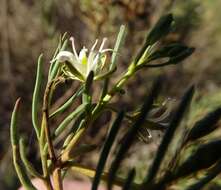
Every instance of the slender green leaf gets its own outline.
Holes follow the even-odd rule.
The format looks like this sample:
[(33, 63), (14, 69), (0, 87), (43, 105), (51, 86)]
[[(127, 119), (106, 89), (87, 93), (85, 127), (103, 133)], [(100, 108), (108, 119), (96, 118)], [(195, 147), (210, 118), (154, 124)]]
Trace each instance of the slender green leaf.
[(38, 63), (37, 70), (35, 86), (32, 101), (32, 121), (37, 137), (39, 138), (40, 133), (40, 129), (38, 117), (38, 106), (40, 103), (40, 89), (42, 84), (43, 74), (43, 55), (41, 54), (38, 59)]
[(20, 159), (19, 150), (19, 139), (17, 129), (18, 112), (20, 101), (20, 99), (18, 99), (15, 104), (14, 109), (12, 113), (11, 119), (10, 130), (10, 135), (12, 148), (13, 162), (16, 172), (21, 183), (23, 187), (27, 190), (37, 190), (32, 184), (27, 174), (23, 164), (22, 163)]
[(125, 40), (126, 34), (126, 27), (123, 25), (121, 25), (120, 30), (118, 34), (114, 49), (113, 54), (112, 52), (111, 63), (109, 69), (111, 72), (116, 66), (117, 55), (119, 51), (119, 50), (122, 46)]
[(173, 174), (174, 175), (174, 179), (176, 179), (190, 175), (200, 170), (205, 169), (210, 167), (214, 164), (220, 159), (221, 159), (221, 152), (219, 151), (221, 148), (221, 140), (217, 139), (219, 140), (213, 140), (205, 144), (200, 145), (185, 161), (181, 164)]
[(177, 55), (181, 53), (187, 49), (188, 49), (188, 47), (182, 44), (178, 43), (174, 43), (167, 45), (157, 50), (151, 54), (148, 58), (149, 62), (151, 60), (155, 60), (160, 58), (171, 57), (177, 56)]
[(51, 114), (50, 117), (51, 118), (55, 116), (60, 113), (64, 112), (67, 108), (71, 106), (71, 105), (76, 99), (77, 98), (82, 94), (84, 89), (83, 90), (83, 86), (82, 86), (77, 90), (78, 91), (74, 93), (66, 102)]
[(19, 142), (19, 138), (17, 133), (17, 129), (18, 111), (20, 103), (21, 98), (20, 100), (20, 98), (18, 99), (17, 100), (14, 107), (11, 118), (10, 131), (10, 135), (12, 146), (14, 145), (17, 146)]
[(25, 167), (29, 174), (37, 178), (42, 178), (42, 176), (40, 175), (29, 161), (26, 156), (26, 152), (25, 147), (24, 140), (22, 137), (19, 141), (19, 147), (21, 159), (23, 162)]
[(161, 17), (155, 25), (148, 35), (146, 39), (146, 41), (145, 43), (149, 45), (152, 45), (163, 37), (165, 37), (171, 30), (173, 19), (173, 18), (172, 14), (168, 14), (166, 15)]
[(92, 190), (97, 190), (100, 180), (100, 179), (102, 175), (105, 164), (109, 154), (111, 148), (113, 144), (119, 130), (124, 116), (124, 112), (120, 112), (117, 117), (113, 124), (103, 147), (102, 151), (100, 155), (99, 161), (96, 169), (96, 173), (94, 179), (92, 187)]
[(185, 141), (192, 141), (207, 135), (214, 131), (218, 126), (217, 123), (219, 120), (221, 116), (221, 107), (219, 107), (211, 112), (202, 119), (196, 122), (192, 129), (190, 131), (187, 137), (187, 140)]
[(182, 61), (191, 55), (195, 50), (195, 48), (189, 48), (187, 49), (176, 56), (171, 57), (168, 62), (164, 63), (167, 64), (176, 64)]
[(57, 136), (62, 133), (62, 132), (67, 126), (74, 118), (85, 110), (85, 108), (86, 104), (82, 104), (79, 106), (71, 113), (65, 118), (55, 131), (55, 136)]
[(193, 48), (187, 48), (185, 49), (177, 55), (173, 56), (170, 57), (168, 61), (162, 63), (156, 64), (149, 64), (149, 60), (148, 59), (146, 65), (145, 62), (142, 64), (144, 67), (153, 68), (161, 67), (170, 65), (179, 63), (188, 57), (193, 53), (195, 49)]
[(149, 48), (156, 42), (161, 38), (165, 36), (170, 32), (173, 20), (173, 18), (172, 14), (168, 14), (160, 18), (156, 24), (147, 36), (143, 46), (142, 47), (135, 58), (134, 63), (136, 65), (138, 64), (140, 59), (144, 56), (145, 52), (147, 52), (148, 48)]

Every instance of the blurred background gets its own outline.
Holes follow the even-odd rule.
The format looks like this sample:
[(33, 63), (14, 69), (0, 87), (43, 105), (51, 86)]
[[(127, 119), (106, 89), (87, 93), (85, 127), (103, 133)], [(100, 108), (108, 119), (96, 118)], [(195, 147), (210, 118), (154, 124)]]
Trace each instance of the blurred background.
[[(191, 122), (204, 114), (209, 110), (221, 103), (221, 92), (219, 88), (221, 81), (221, 67), (220, 63), (221, 59), (221, 26), (220, 22), (221, 18), (221, 0), (215, 0), (138, 0), (136, 1), (130, 0), (41, 0), (36, 1), (32, 0), (0, 0), (0, 113), (0, 189), (16, 189), (19, 184), (11, 163), (11, 154), (9, 138), (9, 125), (11, 112), (15, 101), (18, 97), (22, 97), (22, 115), (24, 116), (20, 124), (21, 131), (30, 135), (32, 130), (31, 123), (31, 101), (35, 78), (36, 62), (40, 53), (44, 53), (45, 67), (45, 76), (50, 62), (58, 42), (59, 36), (65, 32), (70, 36), (75, 36), (77, 47), (79, 50), (84, 45), (90, 48), (96, 38), (102, 39), (104, 37), (108, 37), (108, 42), (105, 46), (112, 48), (121, 24), (127, 25), (128, 32), (125, 44), (120, 53), (118, 67), (119, 72), (126, 68), (130, 61), (138, 50), (146, 34), (150, 28), (157, 20), (162, 15), (169, 12), (173, 13), (176, 21), (174, 30), (162, 43), (173, 41), (180, 41), (196, 48), (195, 53), (181, 64), (159, 69), (141, 71), (131, 80), (126, 88), (128, 92), (125, 97), (118, 100), (129, 107), (141, 103), (147, 86), (151, 84), (155, 76), (161, 73), (166, 76), (163, 93), (161, 95), (165, 98), (179, 99), (181, 95), (188, 86), (193, 83), (197, 83), (197, 94), (192, 109)], [(134, 162), (141, 157), (151, 157), (152, 154), (141, 151), (138, 158), (131, 160)], [(153, 140), (155, 147), (158, 143), (158, 136)], [(138, 175), (142, 176), (145, 171), (139, 170)], [(142, 164), (138, 167), (143, 168)]]

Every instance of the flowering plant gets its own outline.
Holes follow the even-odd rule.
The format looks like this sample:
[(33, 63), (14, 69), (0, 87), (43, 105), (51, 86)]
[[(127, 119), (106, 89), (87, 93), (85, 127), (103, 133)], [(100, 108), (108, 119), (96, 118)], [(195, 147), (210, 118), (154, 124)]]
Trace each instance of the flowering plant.
[[(11, 121), (11, 139), (14, 165), (20, 181), (26, 190), (32, 190), (36, 189), (31, 182), (30, 177), (31, 176), (41, 179), (48, 190), (62, 190), (64, 186), (62, 182), (65, 174), (69, 168), (75, 171), (80, 172), (94, 179), (93, 190), (97, 189), (100, 179), (105, 180), (107, 175), (103, 170), (106, 159), (112, 144), (122, 121), (124, 117), (131, 126), (126, 139), (122, 146), (110, 172), (109, 182), (109, 190), (112, 183), (122, 186), (126, 183), (124, 179), (120, 178), (113, 178), (113, 175), (116, 170), (118, 165), (121, 160), (121, 156), (131, 144), (135, 136), (144, 141), (146, 137), (150, 139), (149, 129), (155, 129), (160, 130), (168, 125), (162, 125), (161, 121), (169, 114), (166, 110), (163, 118), (162, 114), (158, 119), (153, 119), (147, 112), (151, 110), (156, 113), (160, 108), (154, 108), (153, 103), (154, 98), (158, 95), (160, 84), (159, 80), (154, 86), (149, 97), (141, 109), (139, 108), (133, 113), (120, 112), (114, 123), (103, 148), (99, 163), (96, 170), (91, 169), (76, 162), (76, 157), (94, 149), (94, 145), (88, 144), (82, 146), (81, 141), (84, 136), (87, 129), (93, 125), (95, 120), (100, 117), (103, 111), (110, 110), (113, 112), (119, 112), (110, 103), (112, 98), (119, 92), (122, 92), (123, 87), (129, 79), (135, 75), (140, 69), (160, 67), (172, 64), (177, 64), (192, 54), (193, 49), (182, 44), (176, 43), (170, 44), (164, 47), (156, 47), (157, 42), (169, 33), (172, 26), (173, 18), (171, 14), (167, 14), (161, 18), (147, 36), (143, 45), (135, 58), (131, 62), (125, 72), (120, 75), (118, 81), (110, 86), (111, 75), (116, 71), (116, 64), (118, 53), (125, 39), (125, 27), (121, 26), (115, 45), (113, 49), (103, 49), (107, 38), (104, 38), (98, 50), (96, 50), (98, 41), (97, 39), (90, 50), (83, 47), (78, 55), (74, 42), (74, 38), (70, 38), (72, 45), (73, 52), (67, 51), (66, 48), (68, 41), (65, 35), (60, 39), (59, 45), (52, 60), (48, 73), (48, 79), (42, 102), (42, 109), (38, 110), (38, 106), (41, 102), (40, 90), (43, 78), (43, 59), (42, 55), (39, 57), (38, 64), (35, 87), (33, 95), (32, 110), (32, 122), (36, 134), (40, 155), (42, 171), (37, 171), (26, 157), (24, 141), (17, 132), (17, 118), (20, 101), (18, 98), (13, 111)], [(52, 112), (52, 98), (56, 89), (68, 79), (80, 81), (80, 86), (72, 96), (58, 108)], [(81, 103), (74, 110), (67, 114), (58, 126), (52, 128), (51, 124), (51, 120), (71, 107), (75, 101), (81, 97)], [(103, 87), (100, 93), (100, 99), (96, 102), (92, 102), (93, 93), (92, 86), (98, 80), (103, 81)], [(150, 62), (162, 58), (169, 58), (166, 62), (154, 64)], [(107, 60), (107, 52), (112, 52), (111, 59)], [(60, 138), (59, 148), (53, 144)], [(143, 186), (135, 183), (133, 185), (134, 188)], [(147, 131), (147, 137), (143, 132)]]

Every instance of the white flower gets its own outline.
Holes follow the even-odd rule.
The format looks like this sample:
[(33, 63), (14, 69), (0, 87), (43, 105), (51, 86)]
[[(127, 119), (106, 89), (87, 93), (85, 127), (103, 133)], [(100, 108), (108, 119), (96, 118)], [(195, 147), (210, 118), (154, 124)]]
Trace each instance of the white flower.
[(91, 70), (92, 71), (93, 71), (95, 76), (98, 75), (103, 68), (105, 64), (106, 58), (106, 52), (111, 51), (113, 50), (111, 49), (103, 49), (105, 43), (107, 39), (105, 37), (103, 40), (98, 51), (95, 51), (98, 41), (97, 39), (88, 53), (88, 49), (84, 47), (82, 48), (78, 55), (77, 53), (74, 42), (74, 38), (72, 36), (70, 39), (72, 43), (72, 45), (73, 53), (69, 51), (60, 51), (53, 61), (57, 60), (58, 61), (62, 63), (68, 63), (69, 67), (66, 64), (62, 67), (64, 74), (70, 78), (82, 81), (85, 81)]

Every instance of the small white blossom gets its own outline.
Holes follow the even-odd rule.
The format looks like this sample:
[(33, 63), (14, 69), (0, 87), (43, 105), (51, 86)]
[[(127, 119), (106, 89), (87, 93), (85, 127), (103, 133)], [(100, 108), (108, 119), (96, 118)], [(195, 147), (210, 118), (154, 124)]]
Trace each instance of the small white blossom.
[(80, 50), (79, 55), (77, 52), (75, 46), (74, 39), (72, 36), (70, 39), (72, 43), (72, 45), (73, 53), (69, 51), (60, 51), (57, 55), (52, 61), (58, 61), (61, 63), (69, 62), (74, 68), (78, 73), (78, 74), (74, 73), (66, 67), (64, 65), (63, 70), (64, 74), (69, 77), (76, 80), (85, 81), (90, 71), (93, 71), (95, 76), (98, 75), (103, 68), (105, 64), (106, 58), (106, 52), (111, 51), (113, 50), (111, 49), (104, 49), (104, 46), (107, 39), (105, 37), (103, 40), (101, 44), (99, 49), (96, 51), (95, 49), (97, 45), (98, 41), (99, 40), (96, 40), (89, 52), (88, 49), (84, 47)]

